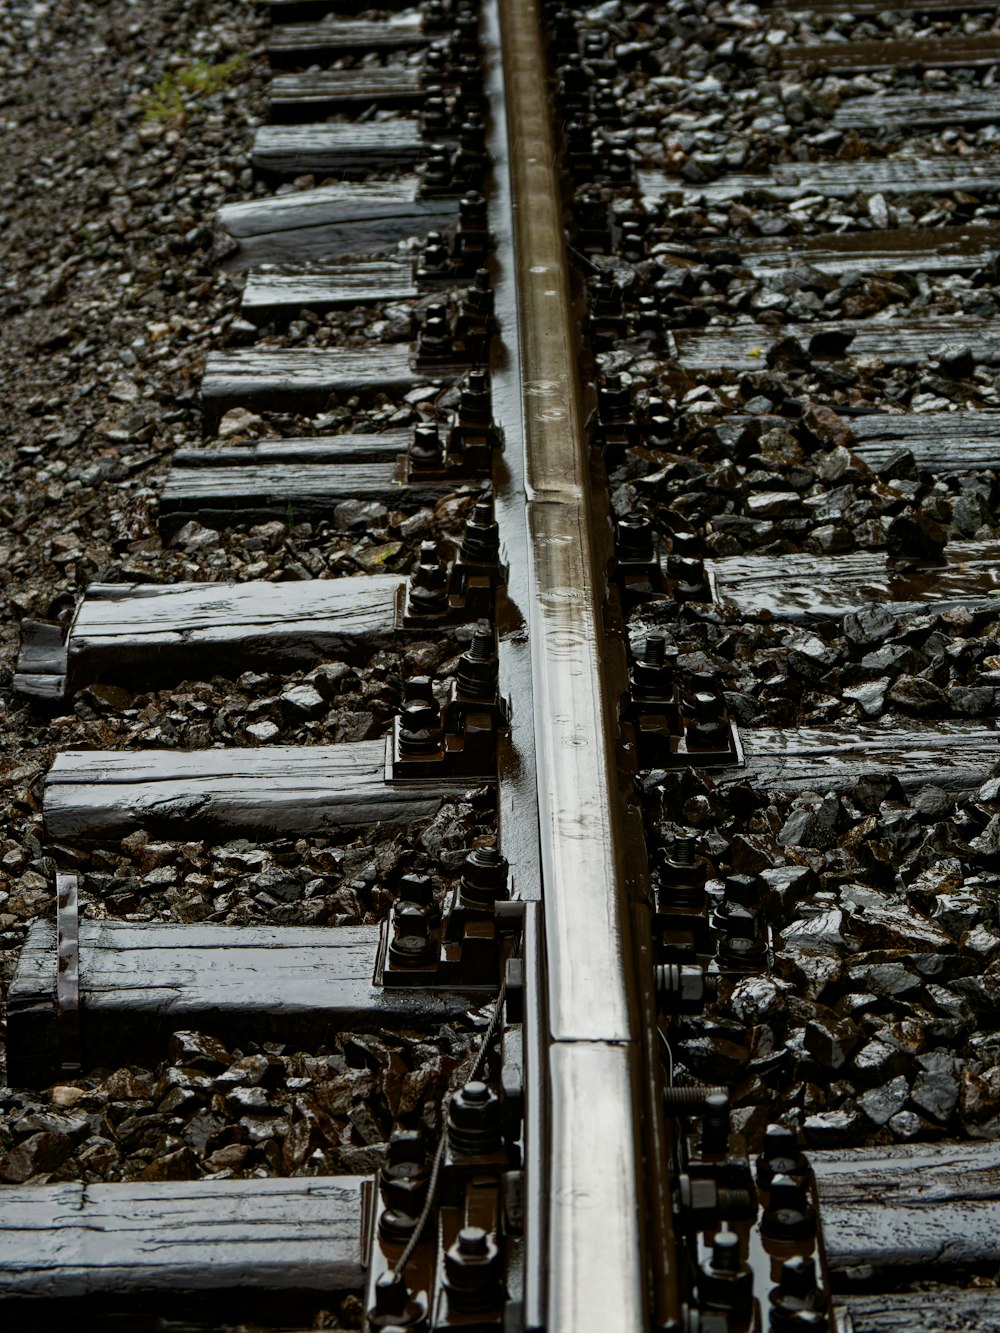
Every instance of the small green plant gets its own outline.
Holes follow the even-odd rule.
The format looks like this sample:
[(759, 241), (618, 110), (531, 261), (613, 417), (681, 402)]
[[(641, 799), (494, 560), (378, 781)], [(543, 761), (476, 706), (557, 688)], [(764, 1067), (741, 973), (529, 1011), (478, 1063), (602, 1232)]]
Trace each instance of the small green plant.
[(291, 499), (288, 499), (286, 507), (285, 522), (286, 528), (291, 532), (295, 526), (295, 521), (293, 507)]
[(215, 65), (200, 58), (166, 75), (142, 97), (143, 118), (148, 121), (174, 120), (184, 114), (186, 99), (210, 97), (232, 83), (246, 68), (250, 57), (243, 53)]

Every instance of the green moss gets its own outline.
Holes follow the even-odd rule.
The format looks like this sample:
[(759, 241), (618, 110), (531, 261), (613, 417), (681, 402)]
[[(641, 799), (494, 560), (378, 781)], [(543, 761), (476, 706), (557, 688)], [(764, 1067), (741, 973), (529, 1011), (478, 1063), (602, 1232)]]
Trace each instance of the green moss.
[(165, 76), (157, 85), (142, 97), (143, 118), (149, 121), (172, 120), (183, 115), (187, 103), (193, 98), (207, 98), (222, 90), (241, 75), (249, 63), (249, 55), (242, 53), (218, 64), (210, 64), (202, 59), (197, 59)]

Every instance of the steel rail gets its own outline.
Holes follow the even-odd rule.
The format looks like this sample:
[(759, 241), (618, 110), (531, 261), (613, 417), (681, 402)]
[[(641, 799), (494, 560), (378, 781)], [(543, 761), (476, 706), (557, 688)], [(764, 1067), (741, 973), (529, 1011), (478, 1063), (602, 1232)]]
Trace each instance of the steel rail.
[[(546, 1193), (543, 1319), (547, 1330), (642, 1330), (650, 1325), (644, 1230), (643, 1063), (627, 872), (615, 755), (615, 727), (604, 673), (603, 598), (594, 546), (588, 463), (578, 372), (579, 346), (573, 313), (540, 10), (532, 0), (501, 0), (499, 9), (510, 180), (500, 187), (511, 206), (516, 325), (502, 330), (508, 355), (517, 374), (527, 552), (526, 614), (531, 654), (542, 893), (546, 1037), (543, 1053)], [(507, 456), (518, 446), (507, 431)], [(526, 1301), (529, 1329), (535, 1302)]]

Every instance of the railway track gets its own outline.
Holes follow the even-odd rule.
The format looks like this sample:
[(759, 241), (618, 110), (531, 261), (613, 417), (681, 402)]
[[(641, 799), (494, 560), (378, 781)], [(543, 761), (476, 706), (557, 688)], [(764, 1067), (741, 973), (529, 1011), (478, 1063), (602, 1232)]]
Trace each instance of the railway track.
[(1000, 823), (997, 415), (997, 195), (994, 12), (976, 4), (667, 7), (447, 0), (410, 10), (334, 12), (321, 0), (271, 0), (269, 110), (214, 222), (210, 272), (240, 294), (206, 343), (197, 398), (204, 438), (134, 464), (143, 478), (101, 579), (79, 570), (74, 588), (24, 618), (5, 696), (57, 742), (23, 834), (4, 843), (7, 1085), (0, 1097), (0, 1304), (25, 1329), (704, 1330), (944, 1330), (998, 1326)]

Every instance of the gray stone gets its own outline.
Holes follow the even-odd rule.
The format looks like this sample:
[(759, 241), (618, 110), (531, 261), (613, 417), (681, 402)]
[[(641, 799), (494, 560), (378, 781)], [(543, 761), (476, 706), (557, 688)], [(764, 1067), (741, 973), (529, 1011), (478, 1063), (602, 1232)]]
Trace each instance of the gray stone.
[(915, 1107), (939, 1122), (946, 1122), (957, 1106), (960, 1090), (957, 1061), (943, 1052), (932, 1052), (917, 1058), (920, 1069), (911, 1091), (911, 1100)]
[(871, 1089), (858, 1098), (858, 1105), (870, 1122), (879, 1128), (886, 1124), (905, 1107), (909, 1094), (909, 1087), (905, 1078), (901, 1074), (885, 1085)]
[(857, 703), (865, 717), (874, 718), (881, 716), (885, 705), (885, 698), (891, 679), (885, 675), (858, 685), (845, 688), (843, 692), (844, 697)]

